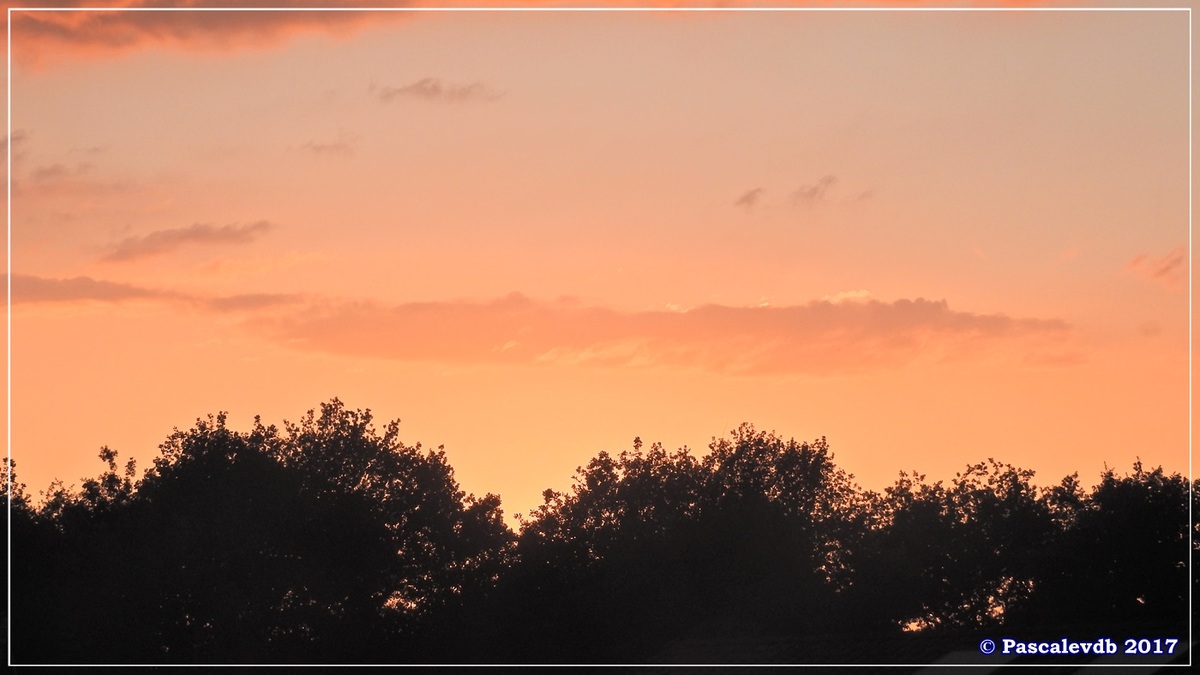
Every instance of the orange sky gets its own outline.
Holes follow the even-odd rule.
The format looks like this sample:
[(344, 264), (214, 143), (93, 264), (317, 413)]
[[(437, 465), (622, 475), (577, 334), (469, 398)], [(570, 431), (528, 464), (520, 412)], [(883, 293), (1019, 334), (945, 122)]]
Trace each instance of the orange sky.
[(1106, 464), (1126, 471), (1134, 460), (1188, 470), (1188, 12), (438, 12), (419, 13), (14, 13), (12, 81), (12, 450), (21, 480), (36, 494), (56, 476), (70, 483), (102, 469), (95, 453), (106, 444), (147, 466), (170, 430), (224, 409), (235, 427), (293, 419), (332, 396), (401, 423), (403, 440), (444, 447), (466, 491), (500, 493), (507, 513), (528, 511), (598, 451), (627, 449), (634, 436), (699, 450), (743, 421), (803, 439), (826, 435), (839, 463), (868, 488), (883, 489), (903, 468), (943, 479), (987, 456), (1036, 470), (1043, 484), (1075, 471), (1092, 483)]

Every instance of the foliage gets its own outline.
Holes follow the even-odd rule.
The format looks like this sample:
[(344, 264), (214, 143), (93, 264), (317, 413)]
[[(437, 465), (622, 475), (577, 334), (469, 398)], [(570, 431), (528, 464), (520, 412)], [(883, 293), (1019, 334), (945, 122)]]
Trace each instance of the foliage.
[[(58, 662), (249, 662), (386, 658), (424, 650), (419, 636), (437, 610), (489, 587), (512, 537), (502, 521), (497, 497), (464, 497), (442, 452), (422, 453), (397, 442), (395, 422), (380, 436), (372, 429), (370, 412), (348, 411), (336, 398), (283, 433), (258, 421), (248, 434), (228, 429), (225, 414), (198, 421), (192, 430), (174, 432), (164, 443), (152, 469), (136, 482), (132, 463), (118, 475), (114, 450), (100, 452), (109, 469), (76, 492), (57, 485), (34, 520), (35, 530), (14, 548), (15, 583), (26, 590), (14, 612), (23, 618), (14, 641), (18, 661), (52, 656)], [(59, 635), (79, 636), (64, 643)]]
[(1178, 474), (1167, 475), (1159, 468), (1147, 472), (1138, 460), (1131, 474), (1119, 477), (1108, 468), (1091, 494), (1070, 501), (1074, 507), (1055, 537), (1037, 559), (1036, 592), (1027, 612), (1013, 620), (1056, 620), (1066, 622), (1080, 616), (1094, 617), (1110, 624), (1168, 622), (1187, 613), (1188, 599), (1189, 524), (1187, 517), (1190, 496), (1188, 479)]
[[(671, 454), (656, 443), (645, 450), (639, 440), (615, 458), (603, 452), (578, 471), (570, 495), (547, 490), (544, 503), (523, 521), (518, 560), (510, 576), (513, 600), (521, 616), (545, 618), (536, 630), (550, 637), (519, 657), (553, 659), (559, 654), (586, 654), (595, 647), (594, 635), (624, 645), (624, 659), (648, 658), (663, 641), (703, 631), (752, 633), (788, 625), (790, 630), (850, 620), (830, 612), (835, 594), (850, 581), (846, 545), (857, 538), (862, 516), (851, 477), (835, 467), (825, 438), (810, 444), (787, 440), (743, 424), (727, 439), (714, 439), (705, 458), (697, 460), (685, 448)], [(572, 597), (572, 610), (564, 610), (557, 598)]]
[[(835, 462), (825, 438), (801, 443), (743, 425), (711, 443), (704, 456), (635, 441), (616, 456), (603, 451), (578, 469), (570, 491), (547, 491), (515, 535), (503, 522), (499, 497), (464, 495), (443, 450), (401, 443), (398, 420), (377, 429), (369, 410), (350, 410), (335, 398), (293, 422), (235, 432), (220, 413), (170, 435), (143, 476), (106, 446), (99, 453), (105, 470), (74, 488), (55, 481), (35, 506), (7, 464), (3, 482), (11, 517), (14, 660), (19, 663), (512, 662), (626, 662), (719, 660), (695, 645), (736, 644), (733, 661), (883, 662), (894, 656), (885, 646), (912, 633), (927, 640), (1002, 627), (1007, 634), (1086, 633), (1120, 625), (1182, 634), (1188, 608), (1188, 537), (1187, 508), (1196, 488), (1181, 476), (1135, 464), (1130, 475), (1107, 470), (1089, 492), (1073, 474), (1050, 488), (1035, 488), (1033, 472), (992, 460), (973, 464), (945, 484), (908, 472), (881, 493), (862, 491)], [(785, 645), (770, 654), (753, 645)]]
[(968, 466), (950, 485), (926, 483), (923, 475), (902, 473), (897, 483), (875, 498), (876, 521), (863, 547), (860, 591), (886, 610), (877, 618), (911, 630), (941, 627), (987, 626), (1000, 623), (1011, 608), (1025, 600), (1031, 588), (1034, 560), (1047, 542), (1052, 526), (1049, 507), (1030, 483), (1034, 473), (992, 460)]

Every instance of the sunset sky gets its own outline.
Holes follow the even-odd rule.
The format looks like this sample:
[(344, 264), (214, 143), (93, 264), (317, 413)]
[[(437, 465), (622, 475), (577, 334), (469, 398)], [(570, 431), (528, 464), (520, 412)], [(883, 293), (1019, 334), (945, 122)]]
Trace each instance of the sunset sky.
[(20, 478), (35, 496), (56, 476), (72, 484), (103, 469), (96, 452), (105, 444), (147, 467), (171, 429), (225, 409), (234, 428), (293, 420), (334, 396), (385, 421), (400, 417), (403, 441), (444, 448), (465, 491), (500, 493), (506, 514), (529, 511), (598, 452), (628, 450), (634, 437), (698, 451), (743, 421), (801, 440), (827, 436), (837, 464), (877, 491), (913, 468), (941, 480), (988, 456), (1036, 471), (1039, 485), (1075, 472), (1090, 486), (1106, 465), (1128, 472), (1135, 460), (1188, 472), (1189, 12), (660, 11), (656, 12), (61, 13), (13, 11), (11, 30), (11, 450)]

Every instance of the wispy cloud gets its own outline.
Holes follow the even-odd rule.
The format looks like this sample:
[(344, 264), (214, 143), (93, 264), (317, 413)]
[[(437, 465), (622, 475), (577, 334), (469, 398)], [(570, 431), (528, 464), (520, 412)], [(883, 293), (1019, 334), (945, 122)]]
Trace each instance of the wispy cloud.
[(19, 129), (14, 131), (10, 135), (6, 135), (0, 143), (0, 152), (7, 153), (11, 146), (14, 157), (18, 155), (20, 147), (29, 140), (28, 133)]
[(999, 314), (977, 314), (951, 310), (944, 301), (900, 300), (890, 303), (842, 298), (786, 307), (735, 307), (708, 305), (681, 311), (626, 312), (562, 302), (543, 303), (516, 294), (487, 303), (433, 302), (385, 306), (369, 303), (317, 303), (298, 312), (251, 318), (248, 325), (259, 334), (300, 349), (394, 360), (513, 364), (559, 363), (617, 367), (661, 365), (691, 367), (730, 373), (801, 373), (823, 375), (901, 366), (918, 358), (953, 359), (994, 349), (1020, 352), (1012, 358), (1019, 362), (1043, 340), (1058, 345), (1071, 330), (1063, 321), (1051, 319), (1018, 319)]
[(55, 181), (80, 176), (89, 173), (95, 166), (89, 163), (78, 164), (72, 168), (60, 163), (55, 164), (36, 168), (31, 173), (29, 178), (34, 181)]
[[(823, 208), (835, 206), (844, 208), (853, 206), (874, 198), (875, 189), (843, 190), (836, 189), (842, 182), (836, 175), (827, 174), (815, 180), (787, 190), (779, 191), (786, 196), (770, 200), (773, 206), (786, 206), (796, 209), (814, 210), (819, 207)], [(749, 212), (764, 202), (767, 188), (755, 187), (740, 194), (733, 202), (733, 206), (744, 209)]]
[(144, 236), (127, 238), (118, 243), (102, 259), (109, 262), (125, 261), (167, 253), (181, 247), (194, 244), (209, 245), (225, 245), (249, 243), (276, 226), (266, 221), (259, 221), (246, 225), (232, 224), (218, 227), (210, 224), (197, 223), (185, 228), (158, 230)]
[[(128, 187), (115, 181), (103, 180), (96, 175), (95, 165), (89, 162), (71, 164), (55, 163), (36, 166), (27, 171), (22, 171), (15, 167), (12, 183), (14, 193), (27, 196), (45, 196), (54, 197), (68, 195), (78, 195), (93, 192), (107, 192), (124, 191)], [(14, 164), (21, 152), (15, 149), (21, 146), (14, 142)]]
[(1172, 290), (1177, 290), (1182, 287), (1185, 279), (1187, 267), (1187, 250), (1185, 246), (1180, 245), (1161, 257), (1155, 258), (1146, 253), (1142, 253), (1136, 256), (1126, 265), (1125, 270), (1152, 281), (1160, 283)]
[(758, 202), (764, 192), (764, 188), (754, 188), (744, 193), (734, 202), (734, 206), (743, 207), (749, 210), (753, 208)]
[(226, 296), (206, 296), (174, 291), (153, 289), (132, 284), (95, 279), (85, 276), (63, 279), (42, 277), (23, 274), (11, 274), (13, 304), (73, 304), (97, 302), (111, 304), (121, 304), (140, 301), (150, 301), (210, 310), (218, 312), (234, 312), (253, 311), (299, 303), (304, 300), (304, 296), (292, 294), (257, 293)]
[(68, 279), (56, 279), (13, 273), (11, 277), (11, 290), (14, 304), (29, 303), (60, 303), (93, 301), (116, 303), (134, 300), (152, 300), (177, 299), (181, 296), (172, 293), (153, 290), (129, 284), (100, 280), (82, 276)]
[(489, 102), (497, 100), (503, 96), (505, 92), (500, 92), (481, 82), (474, 82), (467, 84), (458, 84), (444, 83), (440, 78), (427, 77), (403, 86), (393, 87), (372, 85), (370, 89), (382, 102), (387, 103), (396, 98), (407, 98), (434, 102), (453, 103), (478, 102)]
[[(12, 13), (13, 57), (27, 65), (52, 64), (66, 59), (120, 53), (153, 46), (223, 53), (232, 49), (269, 47), (283, 42), (296, 35), (314, 33), (346, 34), (376, 24), (410, 18), (405, 12), (361, 12), (302, 11), (305, 6), (324, 8), (341, 4), (353, 7), (396, 7), (395, 0), (355, 0), (343, 3), (312, 0), (260, 0), (254, 6), (295, 8), (302, 10), (260, 12), (224, 11), (146, 12), (142, 11), (64, 12), (23, 11), (15, 7)], [(144, 0), (57, 0), (47, 5), (66, 8), (145, 7), (229, 8), (226, 0), (179, 0), (175, 2), (148, 2)]]
[(355, 139), (343, 132), (338, 135), (337, 140), (330, 142), (324, 142), (310, 141), (301, 146), (301, 148), (315, 155), (322, 156), (332, 156), (349, 157), (354, 155), (355, 149)]
[(838, 182), (836, 176), (830, 175), (825, 175), (813, 183), (802, 185), (792, 193), (792, 205), (809, 207), (826, 200), (827, 194), (832, 186)]
[[(94, 208), (99, 204), (111, 204), (128, 206), (130, 194), (146, 188), (124, 178), (113, 177), (92, 163), (68, 163), (58, 162), (35, 166), (25, 169), (18, 165), (27, 163), (14, 155), (14, 170), (11, 183), (13, 194), (29, 200), (42, 200), (48, 211), (58, 213), (85, 208)], [(24, 203), (39, 203), (32, 201)]]

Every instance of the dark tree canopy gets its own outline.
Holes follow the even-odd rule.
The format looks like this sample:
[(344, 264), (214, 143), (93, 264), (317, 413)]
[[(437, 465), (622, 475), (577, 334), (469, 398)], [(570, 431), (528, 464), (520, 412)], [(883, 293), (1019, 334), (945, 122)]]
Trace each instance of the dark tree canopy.
[(1147, 472), (1138, 461), (1130, 474), (1119, 477), (1110, 468), (1090, 495), (1066, 499), (1069, 506), (1060, 507), (1060, 527), (1053, 532), (1054, 538), (1036, 557), (1035, 593), (1026, 611), (1013, 620), (1029, 621), (1039, 618), (1067, 622), (1079, 616), (1101, 617), (1110, 624), (1163, 624), (1186, 615), (1189, 589), (1188, 563), (1190, 554), (1188, 512), (1190, 495), (1188, 479), (1178, 474), (1168, 475), (1160, 468)]
[(1186, 638), (1190, 549), (1188, 507), (1195, 494), (1185, 477), (1136, 464), (1126, 476), (1108, 470), (1089, 492), (1075, 474), (1046, 489), (1033, 485), (1033, 472), (992, 460), (971, 465), (949, 482), (904, 473), (881, 493), (863, 491), (836, 463), (825, 438), (801, 443), (743, 425), (711, 443), (704, 456), (640, 442), (615, 455), (603, 451), (578, 469), (569, 492), (549, 490), (513, 533), (503, 521), (499, 497), (465, 495), (443, 451), (400, 442), (398, 421), (377, 428), (369, 410), (350, 410), (335, 398), (293, 422), (235, 432), (222, 412), (170, 436), (144, 475), (106, 446), (99, 453), (104, 470), (75, 488), (54, 482), (36, 505), (7, 464), (2, 481), (11, 516), (12, 650), (17, 663), (646, 663), (659, 662), (922, 663), (977, 646), (980, 633), (1045, 639), (1097, 637), (1120, 630)]
[(1007, 611), (1024, 600), (1031, 591), (1035, 559), (1048, 543), (1053, 525), (1047, 505), (1030, 482), (1034, 473), (991, 460), (969, 466), (948, 486), (926, 483), (923, 476), (905, 474), (874, 501), (875, 521), (862, 547), (860, 575), (866, 602), (879, 603), (887, 622), (899, 619), (906, 628), (985, 627), (999, 624)]
[(110, 469), (75, 493), (58, 486), (32, 522), (32, 536), (15, 547), (13, 584), (25, 589), (14, 605), (16, 659), (97, 662), (228, 662), (372, 660), (421, 653), (420, 635), (437, 611), (472, 598), (492, 585), (512, 541), (494, 495), (479, 500), (461, 493), (442, 451), (428, 452), (399, 443), (393, 422), (381, 437), (372, 427), (370, 412), (348, 410), (336, 399), (283, 431), (257, 423), (248, 434), (228, 429), (222, 413), (168, 437), (153, 468), (135, 485), (132, 464), (123, 475), (116, 472), (116, 453), (106, 448), (100, 453)]

